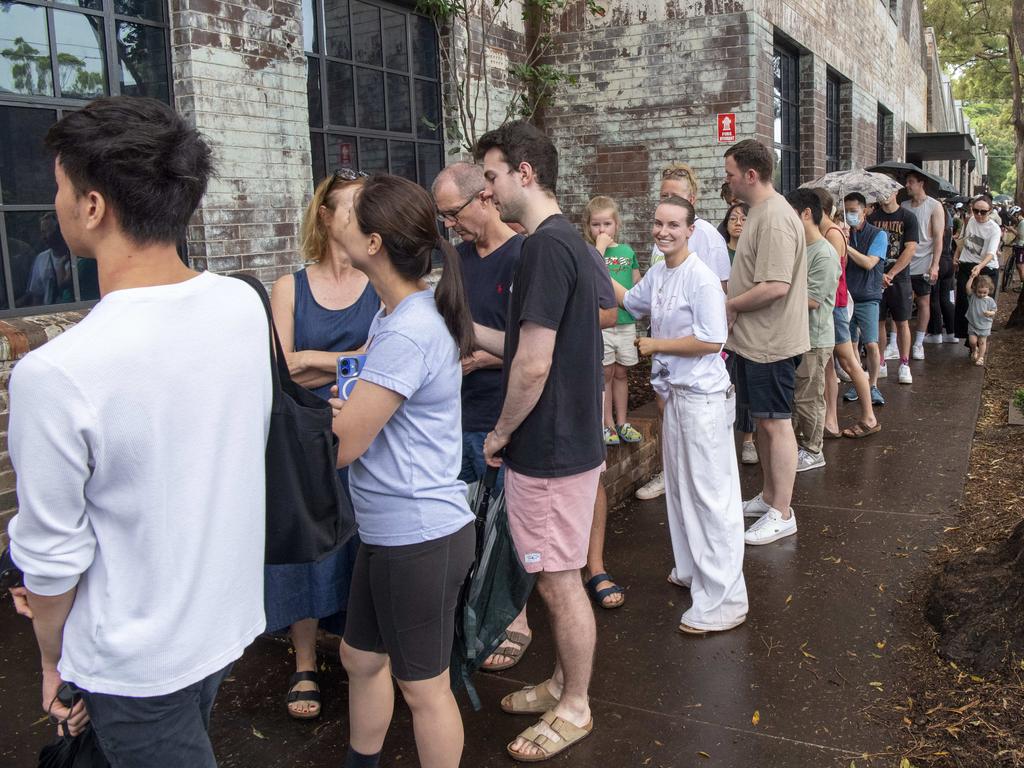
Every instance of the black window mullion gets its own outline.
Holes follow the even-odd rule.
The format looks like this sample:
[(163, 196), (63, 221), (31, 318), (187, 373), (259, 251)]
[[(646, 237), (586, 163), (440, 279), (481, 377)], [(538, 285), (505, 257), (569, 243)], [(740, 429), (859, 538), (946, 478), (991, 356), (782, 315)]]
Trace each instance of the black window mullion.
[(58, 53), (56, 37), (54, 12), (52, 7), (47, 7), (46, 11), (47, 23), (47, 31), (50, 50), (51, 72), (51, 79), (53, 87), (53, 94), (54, 98), (61, 98), (62, 94), (60, 84), (60, 73), (58, 61)]
[[(104, 28), (106, 64), (107, 93), (111, 95), (121, 95), (120, 78), (121, 67), (118, 52), (118, 41), (116, 33), (116, 23), (114, 18), (112, 14), (104, 16)], [(75, 283), (77, 291), (77, 269), (76, 271)]]
[[(3, 270), (6, 296), (8, 309), (13, 309), (15, 305), (11, 272), (9, 258), (2, 258)], [(4, 210), (0, 208), (0, 253), (5, 254), (9, 254), (9, 250), (6, 232), (6, 223)]]

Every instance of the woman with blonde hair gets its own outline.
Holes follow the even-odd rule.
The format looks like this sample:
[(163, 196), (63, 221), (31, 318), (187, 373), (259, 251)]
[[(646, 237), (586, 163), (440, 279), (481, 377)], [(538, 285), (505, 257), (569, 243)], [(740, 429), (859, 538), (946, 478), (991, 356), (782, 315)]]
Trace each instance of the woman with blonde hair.
[[(274, 284), (272, 294), (273, 315), (292, 379), (327, 400), (331, 386), (337, 381), (337, 357), (365, 346), (371, 321), (382, 303), (364, 273), (355, 269), (340, 244), (340, 236), (349, 221), (355, 193), (363, 187), (365, 174), (342, 168), (318, 184), (302, 221), (301, 248), (306, 267), (280, 278)], [(296, 672), (290, 679), (286, 702), (289, 715), (297, 719), (318, 718), (321, 709), (320, 694), (316, 673), (316, 638), (318, 625), (339, 634), (343, 631), (350, 582), (359, 540), (355, 539), (316, 563), (265, 566), (265, 604), (268, 632), (289, 628), (295, 655)], [(347, 470), (340, 470), (344, 488), (348, 493)]]

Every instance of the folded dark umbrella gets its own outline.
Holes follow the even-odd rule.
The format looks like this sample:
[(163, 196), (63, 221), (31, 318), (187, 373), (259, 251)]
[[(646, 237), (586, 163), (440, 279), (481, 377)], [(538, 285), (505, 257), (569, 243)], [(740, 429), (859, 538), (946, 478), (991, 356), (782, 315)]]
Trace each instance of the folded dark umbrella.
[(868, 168), (868, 171), (887, 174), (897, 180), (900, 184), (905, 185), (908, 174), (912, 172), (924, 178), (926, 182), (926, 193), (933, 197), (945, 197), (957, 194), (957, 190), (946, 180), (931, 173), (912, 163), (893, 161), (888, 161)]
[(476, 559), (462, 590), (456, 617), (450, 672), (452, 688), (464, 687), (475, 709), (481, 709), (481, 702), (470, 678), (504, 640), (506, 629), (525, 606), (535, 582), (535, 576), (524, 571), (514, 547), (509, 529), (504, 493), (494, 491), (498, 469), (489, 467), (482, 482), (470, 491), (471, 506), (476, 516)]

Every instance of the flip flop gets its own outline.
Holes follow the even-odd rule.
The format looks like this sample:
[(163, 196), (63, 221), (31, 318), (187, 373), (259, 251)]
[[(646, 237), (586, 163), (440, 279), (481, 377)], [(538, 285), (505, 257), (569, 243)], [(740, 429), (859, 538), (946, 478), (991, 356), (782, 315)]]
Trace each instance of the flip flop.
[[(609, 610), (620, 608), (625, 602), (625, 598), (624, 589), (615, 583), (614, 579), (606, 573), (600, 573), (595, 575), (585, 583), (586, 590), (592, 599), (603, 608)], [(609, 605), (604, 602), (605, 598), (615, 594), (622, 594), (623, 598), (619, 603)], [(596, 585), (603, 581), (612, 582), (612, 586), (598, 590)]]
[[(289, 715), (295, 719), (304, 720), (317, 719), (321, 713), (321, 697), (316, 673), (311, 671), (293, 673), (289, 680), (289, 691), (286, 697), (286, 705)], [(310, 711), (298, 712), (291, 707), (293, 703), (307, 701), (316, 705)], [(318, 687), (314, 690), (298, 691), (294, 690), (296, 684), (307, 681), (311, 682)]]
[(593, 729), (593, 718), (585, 726), (580, 727), (570, 722), (558, 717), (552, 712), (545, 712), (539, 720), (558, 736), (559, 740), (553, 740), (538, 729), (539, 723), (526, 729), (519, 736), (540, 750), (540, 754), (534, 755), (525, 755), (512, 749), (514, 741), (509, 743), (506, 749), (510, 757), (519, 762), (531, 763), (542, 762), (551, 758), (590, 735)]
[(823, 431), (824, 438), (829, 439), (839, 439), (843, 436), (841, 432), (833, 432), (825, 428)]
[(860, 439), (877, 433), (881, 431), (881, 424), (876, 422), (875, 427), (870, 427), (862, 422), (857, 422), (854, 426), (844, 429), (842, 433), (842, 437), (853, 439)]
[[(553, 695), (548, 687), (548, 680), (534, 686), (528, 686), (520, 690), (507, 695), (500, 702), (501, 709), (508, 714), (542, 714), (548, 711), (558, 704), (560, 700)], [(529, 698), (530, 693), (534, 693), (534, 699)]]
[(516, 665), (521, 659), (532, 641), (532, 634), (528, 635), (516, 632), (506, 631), (505, 638), (490, 656), (498, 655), (507, 657), (510, 661), (489, 665), (486, 662), (480, 666), (481, 671), (494, 672), (506, 670)]

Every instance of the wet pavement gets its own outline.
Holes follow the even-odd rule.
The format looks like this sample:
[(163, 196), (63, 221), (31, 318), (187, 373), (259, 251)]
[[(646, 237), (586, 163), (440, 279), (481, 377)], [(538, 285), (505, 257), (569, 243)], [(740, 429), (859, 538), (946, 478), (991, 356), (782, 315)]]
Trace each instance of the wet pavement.
[[(906, 603), (908, 590), (949, 521), (962, 489), (978, 406), (983, 371), (967, 364), (962, 346), (927, 346), (928, 361), (912, 363), (916, 383), (909, 387), (883, 380), (881, 387), (890, 404), (877, 410), (884, 431), (869, 439), (825, 441), (826, 468), (799, 474), (794, 502), (800, 533), (776, 544), (746, 549), (745, 573), (751, 600), (747, 624), (731, 632), (702, 638), (682, 636), (674, 630), (689, 598), (686, 591), (665, 582), (672, 563), (663, 499), (631, 503), (612, 513), (606, 563), (628, 593), (623, 609), (597, 612), (599, 645), (593, 686), (594, 734), (551, 765), (616, 767), (755, 766), (807, 767), (863, 765), (861, 755), (885, 750), (885, 734), (863, 712), (886, 692), (893, 667), (889, 654), (910, 640), (895, 628), (897, 612), (919, 609)], [(287, 718), (283, 702), (291, 657), (286, 644), (263, 638), (249, 649), (223, 688), (214, 714), (213, 737), (222, 767), (340, 767), (346, 742), (347, 685), (337, 659), (325, 659), (323, 717), (309, 724)], [(36, 653), (29, 624), (15, 616), (6, 598), (0, 605), (0, 767), (28, 768), (53, 731), (39, 721)], [(548, 677), (553, 652), (544, 612), (535, 599), (531, 604), (535, 640), (522, 663), (506, 673), (475, 678), (485, 708), (477, 713), (465, 704), (465, 766), (510, 766), (503, 745), (533, 721), (503, 714), (497, 706), (501, 695)], [(408, 711), (400, 703), (385, 748), (384, 766), (417, 765)], [(760, 490), (758, 467), (741, 468), (745, 498)], [(858, 411), (844, 403), (840, 419), (849, 425)]]

